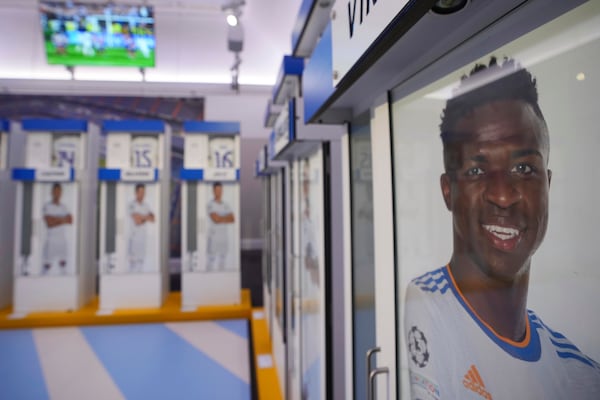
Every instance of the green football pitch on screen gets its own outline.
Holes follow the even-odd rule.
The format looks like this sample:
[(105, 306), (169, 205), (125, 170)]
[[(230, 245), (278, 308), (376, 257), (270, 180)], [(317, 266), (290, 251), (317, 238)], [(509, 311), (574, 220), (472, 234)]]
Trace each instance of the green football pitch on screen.
[(58, 65), (79, 66), (114, 66), (137, 67), (154, 67), (155, 63), (155, 54), (154, 50), (149, 50), (147, 57), (143, 55), (141, 51), (137, 51), (131, 55), (125, 48), (107, 48), (101, 51), (96, 50), (90, 55), (84, 55), (79, 47), (71, 44), (67, 46), (64, 53), (60, 54), (52, 43), (46, 42), (46, 48), (47, 60), (48, 64)]

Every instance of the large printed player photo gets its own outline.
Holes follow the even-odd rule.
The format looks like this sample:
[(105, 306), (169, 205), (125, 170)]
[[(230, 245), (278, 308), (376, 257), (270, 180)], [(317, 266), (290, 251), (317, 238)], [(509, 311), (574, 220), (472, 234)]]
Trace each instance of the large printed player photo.
[(128, 192), (126, 213), (127, 227), (126, 237), (127, 241), (127, 273), (153, 272), (157, 270), (158, 261), (157, 230), (156, 209), (156, 203), (155, 198), (157, 189), (155, 184), (148, 184), (139, 183), (135, 184), (127, 185)]
[[(404, 329), (410, 373), (412, 397), (420, 399), (461, 398), (509, 399), (515, 398), (564, 399), (600, 399), (600, 365), (557, 330), (543, 321), (543, 316), (528, 308), (531, 274), (541, 270), (546, 274), (548, 266), (534, 261), (545, 238), (549, 219), (549, 203), (552, 172), (549, 168), (550, 150), (550, 130), (538, 98), (537, 78), (513, 59), (499, 60), (493, 57), (485, 64), (477, 64), (461, 81), (454, 94), (445, 104), (440, 125), (444, 168), (440, 180), (442, 200), (452, 217), (452, 249), (448, 264), (413, 279), (406, 292)], [(565, 290), (552, 296), (569, 296)]]
[[(33, 199), (24, 199), (24, 202), (32, 201), (31, 229), (26, 228), (25, 224), (21, 227), (27, 234), (23, 237), (20, 250), (21, 256), (17, 274), (23, 276), (29, 276), (72, 275), (76, 273), (77, 238), (76, 234), (77, 214), (77, 190), (75, 184), (67, 182), (62, 183), (57, 182), (53, 183), (33, 183)], [(37, 225), (39, 229), (32, 227)]]
[(208, 231), (206, 237), (206, 271), (223, 271), (228, 267), (232, 270), (231, 260), (227, 259), (231, 251), (234, 250), (233, 224), (237, 221), (232, 207), (223, 195), (223, 184), (219, 182), (212, 183), (212, 197), (208, 202), (206, 206), (206, 214), (208, 218)]
[(43, 205), (43, 219), (46, 229), (43, 247), (42, 264), (41, 274), (46, 275), (52, 273), (58, 273), (64, 275), (74, 273), (74, 258), (72, 254), (75, 246), (73, 223), (74, 219), (69, 206), (63, 198), (63, 186), (59, 183), (55, 183), (51, 185), (51, 195), (49, 200)]
[(206, 181), (193, 184), (187, 189), (193, 193), (193, 198), (188, 205), (188, 209), (198, 210), (199, 215), (193, 214), (188, 214), (187, 221), (191, 234), (188, 238), (188, 245), (184, 259), (185, 270), (191, 273), (215, 273), (224, 272), (228, 273), (239, 271), (239, 221), (238, 217), (239, 203), (239, 186), (237, 182)]

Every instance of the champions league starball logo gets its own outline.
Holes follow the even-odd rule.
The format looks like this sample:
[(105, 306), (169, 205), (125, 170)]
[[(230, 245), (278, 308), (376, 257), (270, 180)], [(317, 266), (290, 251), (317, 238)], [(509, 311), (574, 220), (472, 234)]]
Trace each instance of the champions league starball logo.
[(421, 368), (426, 366), (428, 362), (429, 358), (429, 354), (427, 346), (427, 341), (423, 332), (419, 330), (416, 326), (413, 326), (409, 332), (408, 337), (408, 346), (411, 358), (416, 365)]

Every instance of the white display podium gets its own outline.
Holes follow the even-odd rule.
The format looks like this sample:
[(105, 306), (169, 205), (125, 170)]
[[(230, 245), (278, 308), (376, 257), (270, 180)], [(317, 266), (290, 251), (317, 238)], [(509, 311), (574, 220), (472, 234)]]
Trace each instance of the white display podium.
[(14, 278), (13, 309), (14, 317), (37, 311), (66, 311), (78, 309), (91, 300), (95, 292), (95, 254), (97, 210), (96, 203), (97, 184), (96, 173), (100, 135), (98, 127), (83, 120), (39, 119), (26, 119), (12, 129), (11, 136), (25, 136), (25, 157), (21, 167), (12, 169), (12, 178), (16, 183), (16, 205), (14, 209)]
[(189, 121), (184, 124), (184, 165), (180, 173), (182, 183), (182, 310), (195, 310), (198, 306), (239, 304), (241, 302), (239, 186), (240, 167), (239, 122), (221, 122)]
[(171, 132), (169, 127), (159, 120), (122, 120), (118, 121), (104, 121), (102, 128), (106, 136), (106, 161), (104, 167), (97, 170), (100, 183), (100, 213), (99, 314), (110, 314), (114, 309), (132, 308), (156, 308), (161, 306), (168, 292), (169, 218), (170, 168), (170, 154)]

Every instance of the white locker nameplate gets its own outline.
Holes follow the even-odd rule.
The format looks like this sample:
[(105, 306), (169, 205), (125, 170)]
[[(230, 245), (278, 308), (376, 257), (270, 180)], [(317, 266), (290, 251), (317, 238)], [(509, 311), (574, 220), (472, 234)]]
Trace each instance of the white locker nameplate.
[(208, 168), (204, 169), (203, 176), (203, 180), (208, 181), (233, 181), (237, 180), (237, 170), (234, 168), (230, 169), (214, 168)]
[(73, 169), (69, 167), (49, 167), (45, 168), (35, 168), (35, 180), (43, 182), (65, 182), (73, 180), (74, 176), (72, 177)]
[(157, 178), (157, 172), (155, 168), (135, 168), (131, 169), (121, 169), (121, 181), (131, 181), (140, 182), (142, 181), (146, 182), (155, 181)]

